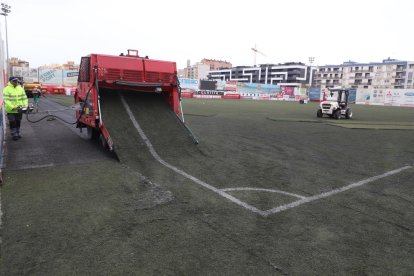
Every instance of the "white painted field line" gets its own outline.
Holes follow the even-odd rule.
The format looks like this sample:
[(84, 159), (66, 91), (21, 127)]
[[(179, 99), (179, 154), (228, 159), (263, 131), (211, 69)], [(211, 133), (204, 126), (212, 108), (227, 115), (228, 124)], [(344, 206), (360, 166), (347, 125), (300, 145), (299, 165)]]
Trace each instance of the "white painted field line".
[(230, 191), (261, 191), (273, 193), (278, 193), (290, 196), (295, 197), (302, 199), (307, 199), (305, 198), (307, 197), (296, 194), (287, 192), (280, 190), (273, 189), (257, 188), (243, 187), (240, 187), (236, 188), (228, 188), (222, 189), (220, 190), (225, 192)]
[(121, 100), (134, 126), (144, 141), (152, 156), (160, 163), (166, 167), (187, 178), (204, 187), (237, 204), (255, 213), (257, 213), (263, 216), (265, 215), (264, 211), (260, 210), (255, 207), (248, 204), (214, 187), (207, 183), (202, 181), (170, 164), (165, 161), (158, 155), (150, 141), (136, 120), (131, 111), (122, 94), (120, 94)]
[(267, 216), (283, 211), (294, 208), (306, 203), (328, 197), (348, 190), (357, 187), (361, 186), (366, 184), (401, 172), (402, 171), (412, 168), (414, 166), (405, 166), (400, 168), (387, 172), (383, 174), (368, 178), (337, 189), (332, 190), (328, 192), (323, 193), (309, 197), (287, 204), (279, 206), (275, 208), (264, 211), (262, 215)]
[(277, 190), (267, 189), (239, 188), (239, 189), (250, 190), (259, 190), (271, 192), (277, 192), (300, 198), (302, 199), (264, 211), (258, 209), (226, 193), (225, 191), (237, 190), (237, 188), (218, 189), (205, 182), (204, 182), (189, 174), (168, 163), (161, 158), (155, 150), (151, 143), (138, 123), (132, 113), (122, 94), (120, 94), (121, 100), (134, 126), (135, 127), (148, 148), (153, 157), (164, 166), (189, 179), (200, 185), (241, 206), (253, 212), (261, 215), (265, 217), (270, 215), (296, 207), (306, 203), (328, 197), (368, 183), (400, 172), (412, 168), (413, 166), (406, 166), (387, 172), (383, 174), (359, 181), (343, 187), (327, 192), (309, 197), (304, 197), (299, 195)]

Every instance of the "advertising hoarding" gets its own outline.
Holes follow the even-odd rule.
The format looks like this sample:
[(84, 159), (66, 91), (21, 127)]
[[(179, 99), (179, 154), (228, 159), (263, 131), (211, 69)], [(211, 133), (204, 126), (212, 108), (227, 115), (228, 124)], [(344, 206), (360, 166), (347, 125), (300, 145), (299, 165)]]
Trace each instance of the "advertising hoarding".
[(77, 84), (77, 83), (79, 72), (78, 70), (63, 70), (63, 85), (66, 86), (76, 86)]
[(268, 84), (247, 83), (237, 83), (236, 86), (236, 91), (239, 93), (263, 93), (261, 94), (268, 93), (270, 94), (280, 92), (280, 87), (276, 85)]
[(189, 90), (193, 90), (195, 91), (199, 89), (199, 80), (195, 79), (183, 78), (179, 78), (180, 86), (182, 89)]
[(63, 82), (63, 71), (60, 69), (39, 69), (39, 82), (43, 84), (62, 84)]
[(309, 100), (312, 101), (320, 101), (322, 100), (321, 95), (321, 89), (319, 88), (309, 88), (308, 90)]

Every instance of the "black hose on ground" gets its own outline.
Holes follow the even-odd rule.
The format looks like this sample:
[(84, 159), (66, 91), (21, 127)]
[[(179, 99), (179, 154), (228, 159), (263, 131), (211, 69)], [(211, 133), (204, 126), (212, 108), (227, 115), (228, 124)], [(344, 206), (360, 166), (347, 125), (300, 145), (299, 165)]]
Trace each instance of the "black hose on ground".
[[(84, 113), (85, 112), (86, 104), (84, 104), (83, 105), (81, 111), (78, 117), (75, 122), (69, 122), (62, 118), (56, 115), (52, 114), (50, 114), (50, 111), (42, 111), (48, 113), (47, 115), (37, 120), (33, 120), (29, 119), (29, 110), (25, 111), (27, 120), (31, 123), (36, 123), (41, 121), (47, 118), (52, 119), (58, 119), (68, 124), (77, 124)], [(85, 101), (86, 102), (93, 87), (93, 84), (89, 89), (86, 96)], [(58, 110), (60, 111), (69, 110), (67, 109), (61, 109), (63, 110)]]

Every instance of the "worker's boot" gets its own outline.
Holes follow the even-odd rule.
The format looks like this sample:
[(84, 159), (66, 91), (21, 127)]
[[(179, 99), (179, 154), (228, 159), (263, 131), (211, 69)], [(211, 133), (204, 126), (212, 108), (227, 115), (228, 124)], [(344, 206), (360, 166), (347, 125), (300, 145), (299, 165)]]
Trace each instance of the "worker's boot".
[(18, 135), (17, 128), (11, 128), (10, 131), (11, 135), (13, 140), (15, 141), (19, 139)]

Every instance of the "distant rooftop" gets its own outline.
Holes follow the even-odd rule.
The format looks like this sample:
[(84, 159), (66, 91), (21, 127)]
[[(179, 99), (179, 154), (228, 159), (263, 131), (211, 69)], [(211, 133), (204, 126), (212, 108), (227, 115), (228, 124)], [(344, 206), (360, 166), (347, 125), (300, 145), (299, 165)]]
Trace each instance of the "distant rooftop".
[(343, 64), (328, 65), (318, 66), (321, 67), (333, 67), (338, 66), (336, 67), (343, 66), (353, 66), (357, 65), (360, 66), (364, 66), (390, 64), (406, 64), (407, 62), (408, 61), (403, 61), (396, 59), (391, 59), (390, 57), (386, 59), (381, 60), (383, 61), (381, 62), (374, 62), (362, 63), (354, 61), (351, 61), (351, 60), (343, 62)]

